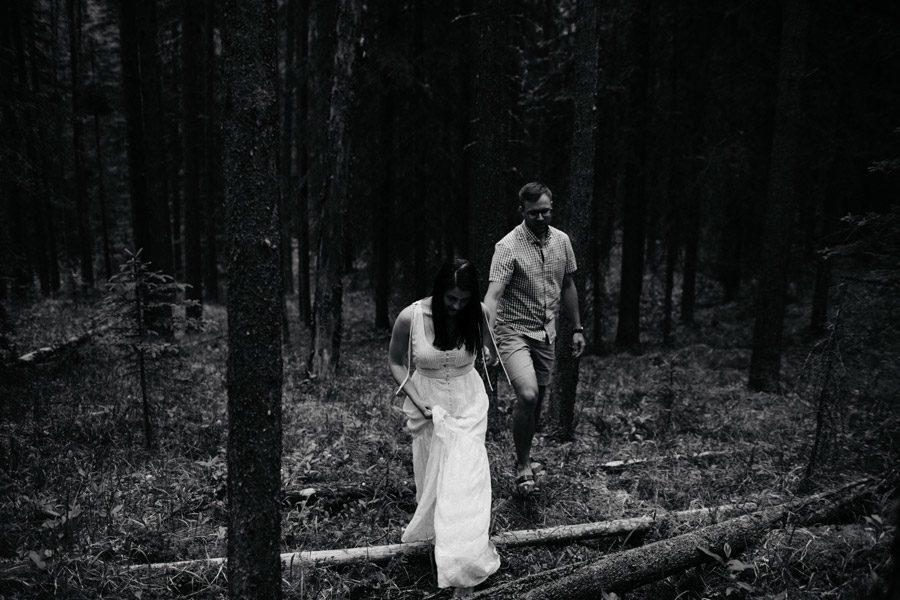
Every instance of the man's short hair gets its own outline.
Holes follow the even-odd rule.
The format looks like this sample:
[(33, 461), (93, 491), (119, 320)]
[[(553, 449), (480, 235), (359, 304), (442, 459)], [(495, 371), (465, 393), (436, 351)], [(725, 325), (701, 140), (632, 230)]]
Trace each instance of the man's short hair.
[(542, 195), (546, 194), (548, 198), (552, 200), (552, 192), (547, 186), (539, 182), (531, 182), (526, 184), (519, 190), (518, 195), (520, 206), (524, 206), (525, 203), (532, 203), (538, 201)]

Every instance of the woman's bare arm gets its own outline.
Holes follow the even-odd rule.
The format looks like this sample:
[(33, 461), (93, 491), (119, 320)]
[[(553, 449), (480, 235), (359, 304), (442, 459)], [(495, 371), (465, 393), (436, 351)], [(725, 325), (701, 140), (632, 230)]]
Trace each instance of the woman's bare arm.
[[(398, 386), (406, 379), (408, 369), (406, 364), (410, 339), (410, 332), (414, 308), (411, 306), (404, 309), (398, 316), (394, 324), (389, 350), (388, 360), (391, 373)], [(408, 380), (402, 389), (405, 393), (426, 417), (431, 417), (431, 410), (421, 398), (412, 380)]]

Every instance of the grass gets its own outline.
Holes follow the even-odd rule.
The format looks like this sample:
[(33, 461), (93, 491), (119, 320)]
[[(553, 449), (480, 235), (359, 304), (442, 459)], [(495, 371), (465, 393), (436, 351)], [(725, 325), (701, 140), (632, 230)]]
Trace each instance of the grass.
[[(802, 332), (809, 306), (793, 303), (788, 310), (788, 346), (784, 357), (785, 393), (751, 393), (745, 387), (752, 311), (747, 300), (701, 309), (696, 327), (678, 327), (672, 348), (649, 342), (642, 355), (587, 356), (582, 362), (575, 441), (556, 442), (550, 425), (536, 438), (533, 452), (549, 469), (539, 494), (526, 500), (512, 495), (512, 441), (507, 422), (513, 397), (507, 385), (500, 386), (500, 423), (491, 429), (487, 442), (494, 494), (493, 531), (531, 529), (752, 500), (773, 503), (865, 473), (884, 478), (897, 477), (899, 426), (896, 408), (897, 373), (887, 367), (897, 356), (896, 339), (871, 337), (882, 297), (862, 292), (848, 311), (840, 377), (842, 395), (829, 414), (827, 454), (806, 481), (817, 407), (811, 392), (820, 362), (809, 358), (814, 341)], [(0, 575), (2, 598), (223, 598), (227, 591), (222, 569), (154, 576), (126, 569), (128, 564), (223, 556), (226, 552), (225, 458), (226, 406), (225, 379), (226, 337), (224, 308), (206, 306), (204, 331), (180, 337), (176, 353), (154, 362), (149, 380), (159, 447), (144, 451), (135, 373), (114, 348), (93, 343), (55, 363), (0, 382), (0, 558), (8, 565), (29, 565)], [(396, 543), (415, 506), (410, 449), (386, 365), (387, 333), (370, 328), (371, 302), (364, 292), (351, 290), (348, 294), (342, 374), (333, 384), (310, 381), (301, 368), (306, 352), (295, 326), (293, 346), (285, 349), (282, 538), (283, 551)], [(638, 590), (635, 598), (774, 597), (860, 597), (884, 583), (888, 552), (883, 541), (892, 535), (891, 498), (885, 497), (851, 518), (877, 541), (859, 546), (842, 570), (811, 576), (802, 557), (784, 561), (762, 547), (741, 557), (751, 567), (735, 575), (719, 567), (703, 567)], [(283, 586), (286, 598), (442, 598), (430, 558), (400, 558), (387, 564), (294, 570)], [(518, 548), (501, 552), (502, 568), (488, 583), (494, 585), (533, 573), (594, 558), (642, 540), (607, 539), (560, 546)], [(89, 321), (94, 307), (57, 300), (41, 302), (15, 313), (15, 342), (21, 352), (68, 337)], [(605, 472), (605, 461), (695, 454), (706, 451), (719, 452), (709, 458), (657, 460), (618, 472)]]

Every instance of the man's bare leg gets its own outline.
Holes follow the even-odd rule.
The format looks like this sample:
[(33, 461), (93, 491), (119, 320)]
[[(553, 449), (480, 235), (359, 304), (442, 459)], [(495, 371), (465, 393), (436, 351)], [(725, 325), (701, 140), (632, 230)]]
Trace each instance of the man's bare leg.
[(536, 422), (536, 410), (539, 402), (546, 393), (547, 386), (538, 386), (534, 373), (528, 373), (516, 378), (512, 383), (517, 399), (513, 414), (512, 426), (516, 457), (516, 476), (533, 476), (530, 459), (530, 455)]

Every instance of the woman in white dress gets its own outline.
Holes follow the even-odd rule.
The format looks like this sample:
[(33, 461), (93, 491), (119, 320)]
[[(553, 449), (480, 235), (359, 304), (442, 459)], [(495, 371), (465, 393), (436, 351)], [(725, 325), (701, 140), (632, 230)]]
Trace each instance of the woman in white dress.
[(393, 376), (406, 396), (403, 408), (411, 434), (417, 509), (402, 536), (402, 542), (433, 541), (439, 588), (455, 587), (454, 597), (464, 596), (499, 568), (500, 558), (489, 538), (491, 503), (490, 471), (485, 446), (488, 400), (482, 380), (474, 367), (477, 349), (488, 352), (487, 362), (495, 361), (496, 352), (481, 304), (477, 273), (473, 264), (463, 259), (455, 259), (444, 264), (438, 272), (431, 296), (415, 302), (400, 313), (394, 325), (389, 352), (389, 365)]

